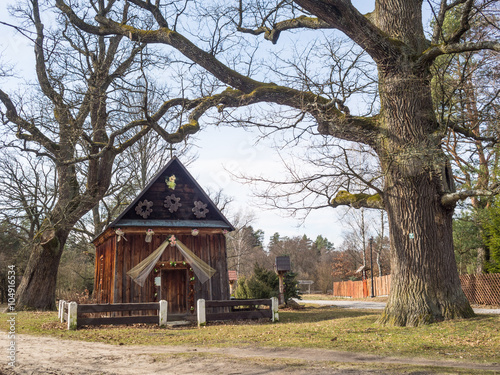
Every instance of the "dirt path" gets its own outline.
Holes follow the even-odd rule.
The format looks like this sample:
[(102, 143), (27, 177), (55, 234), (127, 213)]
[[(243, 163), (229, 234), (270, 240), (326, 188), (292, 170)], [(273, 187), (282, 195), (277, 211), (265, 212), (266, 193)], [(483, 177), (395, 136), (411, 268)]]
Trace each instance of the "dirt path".
[[(282, 374), (292, 375), (305, 374), (398, 374), (402, 373), (427, 374), (426, 368), (434, 374), (466, 373), (471, 370), (500, 371), (500, 365), (487, 365), (449, 361), (438, 361), (409, 358), (395, 358), (316, 349), (267, 349), (247, 347), (243, 348), (203, 348), (172, 346), (120, 346), (98, 343), (65, 340), (49, 337), (38, 337), (26, 335), (17, 335), (17, 364), (13, 370), (8, 367), (4, 350), (0, 362), (0, 373), (9, 375), (14, 374), (92, 375), (101, 374), (133, 375), (164, 374), (269, 374), (275, 375)], [(5, 349), (7, 345), (6, 335), (2, 335), (0, 346)]]

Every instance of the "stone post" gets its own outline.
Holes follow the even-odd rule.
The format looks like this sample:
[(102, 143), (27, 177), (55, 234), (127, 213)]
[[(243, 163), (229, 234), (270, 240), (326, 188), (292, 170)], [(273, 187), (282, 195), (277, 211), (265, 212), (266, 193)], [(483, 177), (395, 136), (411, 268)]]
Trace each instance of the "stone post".
[(68, 305), (68, 330), (76, 330), (77, 328), (77, 311), (78, 307), (76, 302), (70, 302)]
[(159, 317), (159, 326), (161, 327), (165, 327), (167, 324), (167, 309), (168, 305), (167, 301), (163, 300), (162, 299), (159, 303), (159, 313), (158, 311)]
[(272, 297), (271, 299), (272, 303), (271, 310), (272, 308), (272, 322), (279, 321), (279, 316), (278, 309), (279, 303), (277, 298), (276, 297)]
[(198, 325), (199, 327), (207, 325), (206, 324), (206, 317), (205, 300), (203, 299), (198, 299), (197, 302), (197, 313)]

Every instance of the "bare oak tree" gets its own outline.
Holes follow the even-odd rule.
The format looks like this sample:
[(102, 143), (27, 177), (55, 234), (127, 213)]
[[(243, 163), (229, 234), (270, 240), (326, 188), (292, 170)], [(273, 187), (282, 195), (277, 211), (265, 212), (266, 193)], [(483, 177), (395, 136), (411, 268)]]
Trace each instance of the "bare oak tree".
[[(1, 114), (3, 122), (3, 145), (33, 154), (49, 163), (55, 174), (53, 203), (41, 219), (41, 224), (33, 236), (31, 254), (16, 296), (17, 309), (54, 309), (57, 271), (65, 244), (74, 225), (103, 198), (110, 184), (116, 157), (135, 144), (154, 128), (170, 143), (185, 139), (190, 130), (175, 128), (183, 109), (194, 105), (181, 97), (161, 102), (159, 106), (150, 107), (148, 98), (152, 91), (147, 85), (150, 79), (149, 71), (159, 62), (146, 44), (131, 41), (119, 35), (108, 37), (86, 33), (74, 27), (60, 14), (51, 14), (50, 9), (44, 8), (52, 27), (46, 27), (38, 0), (30, 0), (26, 8), (18, 7), (16, 14), (34, 28), (34, 48), (38, 91), (30, 94), (29, 89), (19, 97), (9, 96), (5, 89), (0, 89)], [(115, 11), (110, 4), (100, 1), (81, 4), (81, 10), (94, 11), (104, 17)], [(124, 21), (133, 17), (127, 5), (112, 14)], [(129, 98), (141, 96), (141, 102), (130, 103)], [(132, 113), (137, 119), (129, 120)], [(163, 61), (161, 65), (165, 67), (168, 61)], [(174, 131), (168, 133), (173, 123)], [(37, 99), (30, 102), (29, 96)]]
[[(315, 0), (235, 2), (229, 9), (219, 4), (199, 19), (198, 28), (182, 27), (177, 9), (189, 2), (128, 0), (127, 4), (154, 19), (155, 28), (147, 28), (134, 18), (130, 20), (96, 12), (93, 20), (84, 19), (79, 10), (63, 0), (56, 0), (57, 5), (75, 25), (84, 31), (98, 35), (119, 35), (141, 43), (162, 44), (173, 48), (209, 72), (221, 87), (206, 95), (192, 111), (184, 129), (194, 132), (199, 129), (199, 120), (209, 109), (217, 107), (220, 111), (260, 103), (270, 103), (294, 109), (297, 114), (314, 119), (319, 134), (361, 144), (373, 150), (377, 155), (384, 179), (381, 191), (371, 197), (350, 192), (333, 199), (332, 204), (340, 204), (377, 207), (387, 210), (391, 239), (392, 287), (388, 303), (380, 319), (381, 323), (399, 325), (420, 325), (446, 319), (470, 317), (474, 314), (461, 288), (453, 252), (452, 229), (452, 215), (457, 202), (470, 196), (499, 193), (490, 189), (454, 191), (450, 165), (442, 147), (442, 142), (447, 133), (447, 124), (441, 123), (435, 115), (430, 83), (432, 76), (431, 67), (437, 57), (448, 54), (471, 52), (487, 49), (499, 52), (500, 44), (494, 36), (489, 40), (466, 40), (470, 27), (469, 20), (476, 15), (488, 19), (490, 10), (496, 6), (494, 1), (465, 0), (428, 2), (436, 19), (430, 40), (426, 38), (422, 17), (423, 0), (376, 0), (374, 12), (364, 15), (349, 0)], [(296, 30), (313, 30), (328, 38), (331, 29), (342, 32), (369, 55), (378, 74), (379, 113), (369, 116), (357, 116), (341, 100), (286, 82), (272, 82), (248, 61), (246, 66), (240, 61), (247, 55), (251, 61), (254, 56), (239, 49), (224, 32), (232, 23), (239, 32), (263, 36), (277, 45), (282, 34)], [(460, 22), (451, 34), (443, 39), (442, 27), (446, 14), (459, 9)], [(471, 139), (478, 139), (477, 134), (456, 126), (456, 130)], [(211, 31), (197, 37), (196, 32)], [(295, 124), (288, 122), (288, 128), (292, 130)], [(232, 56), (229, 48), (238, 49)], [(186, 35), (198, 41), (192, 43)]]

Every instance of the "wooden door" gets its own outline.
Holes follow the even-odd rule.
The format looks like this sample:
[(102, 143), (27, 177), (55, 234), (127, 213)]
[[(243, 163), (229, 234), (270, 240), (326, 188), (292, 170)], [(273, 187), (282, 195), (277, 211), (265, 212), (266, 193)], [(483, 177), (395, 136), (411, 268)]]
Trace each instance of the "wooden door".
[(161, 299), (166, 300), (168, 304), (167, 312), (173, 314), (183, 314), (188, 312), (187, 299), (188, 295), (187, 290), (188, 284), (187, 269), (170, 269), (168, 270), (163, 270), (161, 274)]

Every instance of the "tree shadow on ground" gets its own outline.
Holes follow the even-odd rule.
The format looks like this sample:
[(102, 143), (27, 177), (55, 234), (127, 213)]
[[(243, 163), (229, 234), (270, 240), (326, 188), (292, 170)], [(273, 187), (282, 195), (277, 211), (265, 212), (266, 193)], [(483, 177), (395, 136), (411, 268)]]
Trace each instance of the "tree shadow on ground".
[(367, 316), (378, 316), (381, 312), (377, 310), (358, 310), (335, 307), (323, 306), (321, 307), (308, 307), (298, 310), (289, 310), (287, 309), (279, 311), (280, 317), (280, 323), (303, 323), (316, 322), (328, 320), (347, 318), (353, 318)]

